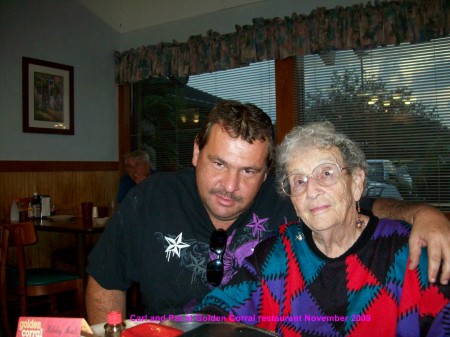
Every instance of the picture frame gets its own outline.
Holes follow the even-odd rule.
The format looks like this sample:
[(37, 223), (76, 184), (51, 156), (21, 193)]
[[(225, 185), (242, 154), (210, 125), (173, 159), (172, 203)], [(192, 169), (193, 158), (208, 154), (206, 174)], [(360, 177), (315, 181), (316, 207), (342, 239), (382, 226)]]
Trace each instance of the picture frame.
[(23, 132), (74, 135), (74, 67), (72, 66), (25, 57), (22, 57), (22, 82), (23, 114)]

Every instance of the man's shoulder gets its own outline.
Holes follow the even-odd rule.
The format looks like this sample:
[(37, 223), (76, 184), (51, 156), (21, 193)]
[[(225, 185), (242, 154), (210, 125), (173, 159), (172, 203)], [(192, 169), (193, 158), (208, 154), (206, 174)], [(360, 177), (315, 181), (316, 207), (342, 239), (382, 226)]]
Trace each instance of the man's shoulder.
[(144, 205), (147, 209), (151, 201), (153, 209), (155, 203), (159, 205), (166, 202), (173, 206), (179, 201), (180, 203), (188, 201), (193, 203), (197, 203), (199, 199), (196, 185), (195, 174), (190, 170), (183, 170), (176, 172), (165, 172), (161, 171), (154, 175), (147, 178), (143, 181), (135, 186), (129, 193), (130, 198), (134, 200), (134, 205)]
[(383, 218), (378, 220), (375, 231), (375, 236), (386, 237), (399, 237), (408, 238), (410, 234), (412, 229), (412, 225), (403, 221), (392, 219)]
[(292, 208), (292, 204), (289, 198), (285, 198), (279, 194), (276, 188), (276, 184), (275, 179), (272, 175), (269, 175), (266, 180), (261, 187), (259, 192), (256, 197), (256, 207), (270, 207), (274, 209), (283, 208)]
[(195, 171), (192, 169), (185, 169), (175, 172), (171, 172), (159, 171), (155, 174), (148, 177), (143, 185), (151, 186), (155, 186), (162, 187), (167, 186), (167, 184), (171, 184), (171, 188), (173, 185), (186, 186), (191, 187), (191, 185), (195, 184)]

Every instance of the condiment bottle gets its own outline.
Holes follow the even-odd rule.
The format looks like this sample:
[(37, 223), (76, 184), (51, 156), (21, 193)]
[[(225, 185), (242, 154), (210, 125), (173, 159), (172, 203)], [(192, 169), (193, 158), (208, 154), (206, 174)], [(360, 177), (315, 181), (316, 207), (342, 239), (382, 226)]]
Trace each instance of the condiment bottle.
[(31, 199), (30, 200), (28, 204), (28, 210), (27, 208), (28, 214), (28, 219), (33, 219), (33, 211)]
[(125, 330), (125, 324), (122, 320), (122, 313), (119, 311), (112, 311), (107, 314), (107, 322), (104, 327), (105, 329), (105, 337), (120, 337), (122, 333), (123, 330)]
[(41, 218), (41, 204), (40, 197), (37, 192), (34, 192), (33, 195), (31, 203), (32, 207), (32, 215), (33, 219), (37, 219)]

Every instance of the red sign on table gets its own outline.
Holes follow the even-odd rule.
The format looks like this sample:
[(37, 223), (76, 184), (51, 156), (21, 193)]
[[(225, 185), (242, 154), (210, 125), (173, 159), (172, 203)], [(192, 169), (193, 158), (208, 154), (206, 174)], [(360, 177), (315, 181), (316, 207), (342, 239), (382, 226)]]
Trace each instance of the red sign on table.
[(70, 318), (48, 317), (20, 317), (18, 323), (16, 337), (55, 337), (68, 336), (80, 337), (82, 331), (84, 332), (93, 333), (86, 321), (82, 318)]

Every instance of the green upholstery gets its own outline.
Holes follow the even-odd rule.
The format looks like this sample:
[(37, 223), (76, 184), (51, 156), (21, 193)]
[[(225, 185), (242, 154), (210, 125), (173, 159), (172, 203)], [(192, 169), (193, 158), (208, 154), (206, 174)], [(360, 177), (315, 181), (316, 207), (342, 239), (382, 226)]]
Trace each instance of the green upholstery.
[[(60, 282), (74, 280), (81, 278), (76, 274), (58, 270), (47, 268), (33, 268), (27, 270), (27, 286), (36, 286), (47, 285)], [(18, 273), (13, 271), (10, 275), (12, 284), (19, 285)]]
[(42, 285), (61, 282), (66, 281), (79, 279), (81, 277), (76, 274), (58, 270), (47, 268), (41, 268), (37, 269), (31, 269), (27, 270), (27, 285), (31, 286), (36, 285)]

